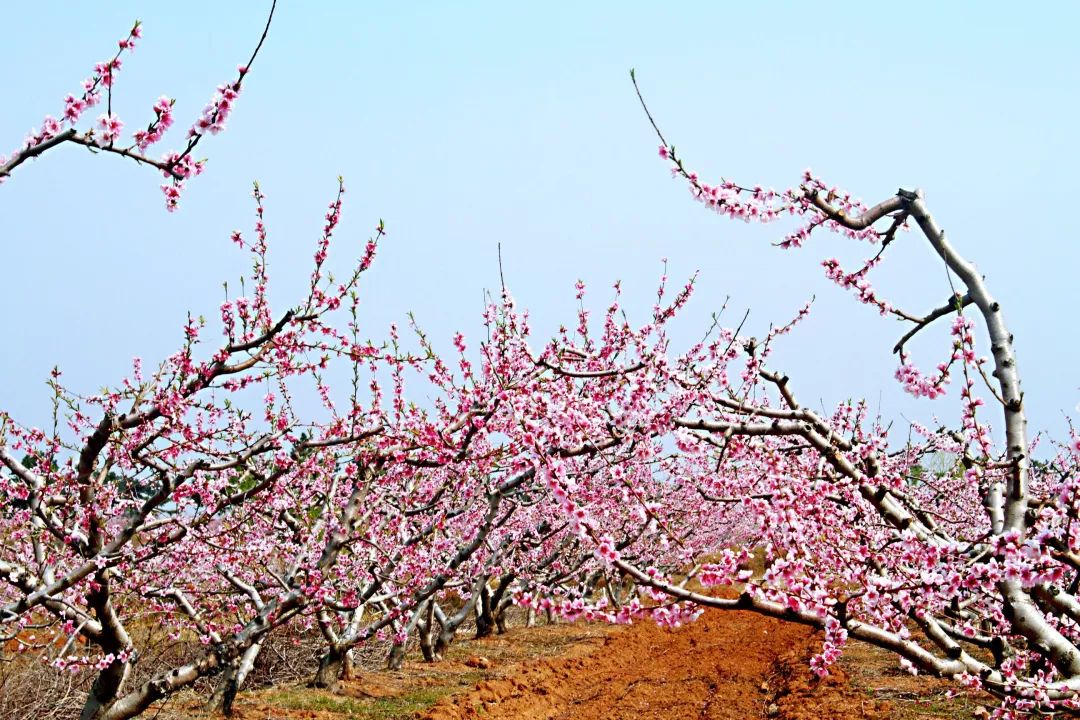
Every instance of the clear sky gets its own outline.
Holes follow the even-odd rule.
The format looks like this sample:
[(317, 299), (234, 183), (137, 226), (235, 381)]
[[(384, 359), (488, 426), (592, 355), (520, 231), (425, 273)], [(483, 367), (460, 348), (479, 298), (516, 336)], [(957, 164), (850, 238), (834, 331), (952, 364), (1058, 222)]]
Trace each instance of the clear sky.
[[(0, 190), (4, 326), (0, 371), (0, 405), (28, 423), (44, 423), (49, 405), (45, 378), (58, 362), (70, 386), (87, 392), (122, 378), (135, 354), (155, 362), (178, 347), (187, 310), (216, 318), (222, 281), (235, 279), (248, 265), (227, 239), (231, 230), (251, 228), (250, 181), (258, 178), (267, 196), (275, 296), (283, 305), (299, 297), (323, 213), (341, 174), (349, 189), (336, 259), (359, 249), (379, 217), (391, 234), (365, 284), (365, 322), (375, 338), (410, 311), (445, 348), (454, 330), (478, 336), (483, 289), (498, 287), (496, 245), (501, 242), (508, 285), (532, 314), (541, 339), (574, 316), (573, 282), (584, 278), (600, 311), (616, 278), (643, 322), (666, 256), (673, 282), (701, 269), (699, 292), (680, 324), (680, 338), (690, 342), (730, 295), (729, 324), (751, 307), (750, 331), (759, 334), (816, 295), (814, 314), (775, 356), (804, 398), (828, 402), (866, 396), (892, 418), (952, 415), (951, 406), (906, 399), (894, 381), (891, 347), (903, 329), (848, 298), (823, 278), (819, 260), (835, 254), (852, 266), (862, 249), (823, 235), (795, 254), (770, 247), (783, 227), (756, 228), (720, 219), (697, 205), (656, 156), (656, 140), (634, 97), (627, 70), (635, 67), (651, 107), (672, 143), (701, 175), (787, 188), (806, 167), (874, 203), (904, 187), (920, 187), (955, 245), (983, 269), (1015, 332), (1032, 424), (1060, 435), (1079, 401), (1076, 188), (1080, 5), (1070, 2), (756, 3), (549, 3), (307, 2), (280, 0), (277, 18), (225, 134), (206, 140), (207, 173), (191, 183), (177, 214), (164, 212), (157, 176), (117, 157), (95, 158), (81, 148), (62, 148), (21, 169)], [(177, 128), (161, 149), (181, 144), (181, 133), (254, 46), (269, 2), (4, 3), (0, 65), (0, 152), (7, 154), (112, 50), (136, 17), (144, 21), (144, 39), (119, 76), (115, 105), (130, 131), (149, 120), (151, 104), (162, 92), (176, 98)], [(884, 295), (916, 313), (938, 305), (949, 294), (943, 270), (914, 233), (904, 237), (876, 281)], [(940, 334), (918, 344), (916, 357), (928, 368), (945, 356)]]

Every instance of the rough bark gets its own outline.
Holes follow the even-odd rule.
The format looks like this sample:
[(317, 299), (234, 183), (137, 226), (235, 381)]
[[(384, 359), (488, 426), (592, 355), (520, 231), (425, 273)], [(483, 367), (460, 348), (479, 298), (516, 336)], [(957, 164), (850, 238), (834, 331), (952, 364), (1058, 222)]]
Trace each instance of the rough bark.
[[(109, 570), (97, 574), (98, 587), (87, 595), (88, 605), (92, 608), (101, 628), (101, 632), (95, 640), (103, 655), (111, 653), (118, 654), (131, 646), (131, 641), (116, 612), (111, 600), (111, 584)], [(103, 718), (122, 692), (130, 670), (130, 663), (115, 661), (97, 675), (86, 700), (80, 716), (80, 720), (97, 720)]]
[(387, 669), (394, 671), (400, 670), (405, 658), (407, 640), (402, 642), (394, 642), (387, 657)]
[(345, 666), (347, 651), (332, 645), (327, 650), (320, 659), (319, 665), (314, 678), (309, 685), (313, 687), (336, 692), (343, 674)]
[(512, 604), (512, 599), (508, 594), (509, 589), (516, 576), (513, 574), (509, 573), (502, 576), (497, 586), (492, 594), (491, 603), (491, 610), (498, 634), (504, 634), (507, 630), (506, 621), (507, 623), (506, 611)]
[(419, 644), (425, 662), (434, 662), (442, 657), (436, 657), (435, 648), (435, 623), (434, 619), (435, 605), (434, 599), (428, 601), (420, 618), (417, 624)]
[(236, 696), (254, 665), (263, 645), (259, 642), (248, 648), (242, 656), (226, 667), (215, 687), (214, 691), (207, 703), (207, 709), (212, 712), (217, 712), (225, 716), (231, 716)]
[(492, 609), (492, 595), (486, 583), (481, 587), (479, 600), (476, 605), (476, 626), (475, 639), (481, 639), (487, 637), (493, 634), (495, 625), (495, 621)]

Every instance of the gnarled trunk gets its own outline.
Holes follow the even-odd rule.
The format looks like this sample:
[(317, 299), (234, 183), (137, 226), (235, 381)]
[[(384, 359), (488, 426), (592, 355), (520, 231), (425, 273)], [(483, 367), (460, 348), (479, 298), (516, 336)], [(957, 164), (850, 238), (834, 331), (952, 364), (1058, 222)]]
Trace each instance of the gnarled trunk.
[(451, 616), (447, 616), (436, 603), (434, 609), (435, 618), (439, 623), (441, 628), (436, 638), (433, 653), (436, 660), (441, 659), (456, 636), (457, 631), (470, 614), (472, 614), (479, 598), (480, 589), (486, 582), (486, 577), (480, 577), (474, 585), (473, 590), (465, 604)]
[(429, 615), (432, 600), (429, 599), (422, 602), (414, 611), (405, 629), (404, 635), (400, 643), (395, 640), (387, 659), (387, 667), (391, 670), (396, 670), (400, 669), (405, 657), (409, 635), (422, 623), (423, 619)]
[(494, 632), (495, 622), (492, 610), (491, 593), (486, 583), (481, 586), (479, 600), (475, 606), (476, 616), (476, 627), (475, 638), (479, 639), (490, 636)]
[(417, 623), (418, 635), (421, 652), (426, 662), (434, 662), (442, 657), (436, 656), (435, 649), (435, 624), (434, 620), (435, 606), (435, 602), (433, 598), (427, 602), (424, 608), (424, 611)]
[(492, 594), (491, 602), (492, 614), (498, 634), (504, 634), (507, 630), (506, 621), (507, 623), (506, 611), (512, 604), (512, 598), (507, 594), (510, 586), (515, 578), (515, 575), (509, 573), (502, 576), (495, 590)]
[(358, 673), (357, 672), (354, 655), (351, 649), (346, 651), (345, 650), (341, 678), (347, 681), (356, 679)]
[(505, 598), (496, 608), (494, 614), (497, 632), (499, 635), (504, 634), (508, 631), (507, 624), (507, 614), (506, 612), (512, 604), (511, 600), (509, 598)]
[(218, 712), (226, 716), (232, 716), (233, 704), (236, 696), (254, 665), (262, 647), (261, 641), (252, 645), (238, 658), (227, 666), (223, 672), (206, 706), (209, 711)]
[(387, 669), (395, 671), (400, 670), (405, 658), (407, 638), (404, 642), (394, 642), (387, 657)]
[(128, 668), (126, 664), (114, 663), (114, 665), (101, 672), (95, 680), (80, 715), (80, 720), (97, 720), (102, 717), (118, 696), (126, 677)]
[[(111, 571), (105, 570), (95, 575), (98, 586), (87, 595), (88, 604), (93, 610), (102, 627), (102, 632), (96, 643), (103, 655), (110, 654), (117, 655), (130, 647), (131, 641), (112, 604), (111, 591)], [(80, 720), (97, 720), (105, 715), (109, 708), (119, 697), (130, 671), (130, 664), (117, 660), (99, 672), (92, 686), (81, 713)]]
[(320, 659), (319, 666), (313, 679), (310, 684), (311, 687), (329, 690), (333, 693), (337, 690), (344, 671), (347, 655), (347, 651), (335, 645), (330, 645), (327, 650)]

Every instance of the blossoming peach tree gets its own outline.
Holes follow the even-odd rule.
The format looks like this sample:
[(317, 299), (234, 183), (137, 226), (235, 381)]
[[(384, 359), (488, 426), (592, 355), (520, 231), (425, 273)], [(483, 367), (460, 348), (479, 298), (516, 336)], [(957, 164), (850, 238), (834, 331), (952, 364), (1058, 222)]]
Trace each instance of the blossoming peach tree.
[[(660, 155), (702, 204), (730, 218), (768, 222), (791, 216), (799, 225), (779, 244), (794, 249), (822, 230), (879, 245), (874, 255), (854, 272), (826, 259), (826, 275), (872, 308), (912, 324), (897, 346), (899, 381), (913, 394), (937, 399), (958, 376), (963, 420), (958, 428), (912, 427), (913, 440), (897, 443), (886, 424), (855, 401), (821, 413), (801, 404), (789, 376), (772, 368), (772, 349), (810, 310), (755, 340), (716, 324), (686, 350), (673, 352), (667, 326), (694, 293), (694, 279), (672, 293), (664, 276), (648, 323), (632, 325), (621, 308), (620, 287), (594, 322), (579, 283), (577, 321), (539, 344), (506, 287), (486, 305), (482, 343), (454, 336), (455, 357), (447, 360), (415, 323), (408, 341), (394, 327), (383, 340), (368, 339), (359, 316), (361, 285), (385, 233), (381, 221), (341, 280), (325, 268), (342, 213), (343, 184), (327, 208), (305, 295), (290, 309), (271, 308), (263, 192), (255, 185), (255, 231), (231, 236), (253, 262), (244, 294), (221, 303), (216, 341), (208, 322), (188, 318), (179, 350), (151, 368), (136, 359), (128, 377), (107, 391), (84, 395), (52, 373), (52, 427), (31, 428), (0, 411), (0, 630), (4, 652), (39, 658), (45, 671), (76, 674), (88, 681), (83, 720), (133, 718), (180, 691), (213, 682), (212, 702), (227, 711), (266, 642), (288, 624), (323, 639), (314, 684), (331, 688), (347, 671), (350, 650), (376, 637), (392, 641), (391, 665), (414, 633), (427, 660), (438, 660), (469, 613), (476, 613), (478, 633), (489, 632), (508, 602), (566, 617), (619, 622), (647, 619), (673, 626), (695, 619), (704, 607), (748, 609), (824, 629), (824, 647), (811, 665), (824, 675), (851, 636), (890, 649), (912, 670), (946, 676), (1001, 697), (1000, 717), (1077, 707), (1080, 682), (1080, 531), (1075, 530), (1078, 440), (1032, 458), (1011, 335), (982, 278), (945, 238), (919, 193), (904, 191), (870, 208), (807, 173), (799, 186), (782, 192), (698, 179), (661, 135)], [(184, 182), (204, 167), (190, 154), (205, 135), (221, 131), (252, 62), (245, 64), (189, 129), (185, 148), (153, 161), (145, 152), (173, 125), (171, 99), (156, 103), (153, 120), (125, 146), (108, 97), (122, 58), (141, 34), (137, 23), (112, 60), (99, 64), (80, 95), (66, 98), (63, 120), (47, 119), (0, 168), (0, 179), (47, 150), (69, 142), (150, 165), (165, 175), (166, 206), (173, 211)], [(913, 223), (959, 282), (944, 305), (920, 316), (882, 299), (868, 279), (888, 249)], [(953, 348), (932, 374), (919, 372), (905, 348), (917, 332), (951, 316)], [(996, 446), (977, 387), (982, 382), (1003, 423), (1004, 446)], [(77, 130), (77, 121), (105, 95), (106, 111), (93, 129)], [(975, 353), (976, 322), (990, 337), (991, 360)], [(163, 651), (147, 641), (147, 627), (162, 628), (172, 644)], [(764, 560), (764, 572), (751, 569), (752, 553)]]
[[(801, 404), (787, 375), (768, 368), (768, 343), (749, 343), (742, 384), (705, 385), (691, 413), (673, 420), (682, 430), (679, 474), (697, 484), (706, 503), (739, 507), (752, 530), (743, 549), (725, 549), (719, 561), (701, 567), (702, 584), (741, 584), (738, 598), (724, 599), (678, 587), (660, 573), (620, 559), (614, 564), (639, 582), (674, 598), (717, 608), (744, 608), (824, 629), (825, 646), (812, 665), (823, 675), (851, 636), (894, 651), (908, 670), (952, 678), (964, 686), (989, 691), (1003, 700), (995, 716), (1007, 717), (1080, 708), (1080, 602), (1080, 535), (1077, 528), (1080, 440), (1076, 435), (1037, 454), (1037, 443), (1029, 439), (1017, 360), (1003, 310), (978, 271), (946, 237), (920, 191), (903, 190), (870, 207), (807, 171), (798, 185), (782, 192), (723, 179), (710, 184), (688, 169), (641, 103), (661, 142), (659, 154), (700, 204), (724, 217), (765, 224), (791, 217), (796, 226), (777, 244), (784, 249), (800, 248), (816, 233), (831, 232), (876, 246), (870, 258), (855, 270), (844, 269), (834, 258), (821, 262), (827, 277), (881, 314), (910, 324), (894, 349), (901, 362), (895, 376), (910, 394), (931, 399), (944, 395), (951, 378), (958, 378), (961, 422), (957, 428), (912, 426), (913, 440), (896, 441), (880, 418), (870, 416), (864, 403), (846, 403), (826, 417)], [(948, 270), (951, 285), (946, 303), (923, 314), (910, 313), (882, 298), (868, 279), (889, 248), (912, 226)], [(917, 332), (951, 317), (952, 348), (932, 373), (922, 373), (905, 349)], [(750, 545), (764, 550), (767, 571), (755, 577), (745, 568)], [(977, 327), (989, 338), (989, 357), (979, 357), (974, 346)], [(700, 383), (700, 362), (675, 383)], [(989, 426), (996, 415), (1003, 440), (996, 442)]]
[[(665, 326), (674, 308), (659, 308), (653, 322), (637, 329), (618, 321), (619, 304), (609, 306), (603, 339), (590, 340), (582, 310), (579, 339), (563, 333), (538, 353), (530, 349), (527, 317), (517, 311), (508, 293), (488, 307), (480, 368), (474, 368), (461, 335), (455, 373), (420, 332), (418, 353), (404, 351), (395, 330), (382, 345), (361, 339), (358, 317), (359, 285), (383, 234), (381, 223), (346, 282), (334, 282), (322, 271), (342, 209), (341, 192), (330, 205), (314, 258), (308, 295), (295, 307), (276, 314), (268, 304), (267, 238), (259, 187), (254, 236), (235, 233), (232, 239), (254, 257), (249, 296), (229, 299), (220, 307), (222, 340), (206, 351), (206, 322), (188, 320), (182, 348), (149, 373), (138, 360), (128, 378), (108, 392), (87, 397), (68, 389), (54, 373), (54, 424), (50, 430), (26, 427), (4, 414), (0, 488), (5, 496), (2, 612), (7, 639), (57, 670), (94, 676), (83, 718), (130, 718), (204, 678), (217, 677), (219, 702), (226, 710), (268, 635), (287, 623), (318, 627), (328, 644), (314, 682), (333, 686), (351, 648), (383, 632), (402, 638), (444, 593), (471, 583), (478, 594), (490, 575), (512, 576), (564, 600), (562, 612), (600, 618), (671, 617), (675, 609), (631, 603), (610, 614), (603, 603), (585, 607), (591, 589), (583, 578), (617, 557), (643, 558), (672, 572), (685, 553), (656, 551), (672, 538), (700, 537), (707, 525), (692, 526), (680, 517), (686, 493), (655, 472), (673, 461), (662, 445), (673, 403), (653, 386), (667, 360)], [(135, 630), (149, 621), (169, 627), (172, 640), (201, 648), (185, 659), (147, 656)], [(438, 395), (433, 408), (419, 408), (405, 399), (409, 373), (419, 373)], [(293, 399), (306, 385), (322, 403), (322, 421), (302, 420)], [(343, 398), (323, 379), (337, 361), (354, 377)]]
[[(0, 412), (0, 588), (3, 651), (39, 658), (48, 670), (87, 678), (84, 720), (128, 719), (210, 677), (216, 682), (215, 701), (226, 711), (267, 638), (286, 623), (320, 629), (327, 646), (315, 682), (333, 683), (350, 648), (382, 633), (400, 641), (441, 599), (470, 587), (483, 598), (489, 577), (516, 578), (542, 595), (566, 598), (564, 613), (581, 611), (601, 569), (618, 554), (672, 570), (687, 557), (667, 540), (702, 532), (678, 520), (681, 489), (656, 472), (673, 462), (663, 443), (674, 400), (657, 391), (667, 361), (665, 324), (689, 295), (689, 287), (641, 329), (622, 322), (617, 301), (608, 308), (602, 338), (593, 340), (582, 308), (576, 334), (565, 331), (537, 352), (530, 347), (528, 321), (505, 292), (487, 308), (479, 368), (468, 359), (464, 336), (454, 338), (460, 358), (447, 364), (417, 328), (417, 351), (405, 351), (395, 329), (384, 343), (364, 339), (358, 316), (361, 277), (370, 267), (384, 232), (381, 222), (342, 282), (324, 269), (342, 209), (343, 185), (330, 205), (313, 256), (308, 292), (294, 307), (276, 311), (269, 302), (264, 194), (256, 184), (254, 233), (233, 233), (232, 241), (253, 258), (245, 295), (226, 298), (220, 307), (220, 339), (209, 341), (206, 320), (187, 319), (181, 349), (151, 368), (136, 359), (128, 377), (110, 389), (89, 396), (65, 385), (59, 369), (51, 377), (52, 427), (38, 429)], [(204, 135), (221, 130), (250, 62), (190, 129), (186, 149), (154, 162), (143, 152), (172, 125), (172, 101), (157, 104), (154, 121), (121, 148), (121, 124), (108, 109), (95, 130), (77, 131), (74, 124), (113, 84), (122, 52), (130, 52), (142, 31), (137, 24), (112, 60), (99, 64), (80, 97), (68, 97), (64, 121), (47, 120), (3, 166), (3, 175), (67, 141), (148, 164), (166, 174), (167, 207), (172, 211), (182, 182), (203, 167), (190, 154)], [(434, 405), (423, 409), (406, 400), (406, 379), (415, 373), (434, 391)], [(302, 417), (294, 398), (306, 392), (320, 403), (319, 421)], [(618, 616), (670, 616), (673, 609), (632, 604)], [(338, 364), (353, 380), (335, 393), (327, 379)], [(165, 628), (170, 644), (163, 650), (146, 642), (149, 628)], [(452, 621), (446, 617), (440, 639), (452, 640)]]

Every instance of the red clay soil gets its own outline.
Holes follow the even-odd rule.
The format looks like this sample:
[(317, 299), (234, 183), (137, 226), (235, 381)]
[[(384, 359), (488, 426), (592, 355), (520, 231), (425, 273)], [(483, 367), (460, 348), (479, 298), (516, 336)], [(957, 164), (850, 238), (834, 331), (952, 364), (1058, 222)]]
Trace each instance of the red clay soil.
[(891, 717), (888, 705), (871, 699), (850, 687), (842, 670), (837, 667), (829, 678), (819, 681), (810, 674), (806, 661), (821, 645), (810, 629), (743, 612), (708, 612), (696, 622), (672, 632), (644, 623), (605, 638), (603, 646), (588, 656), (534, 661), (523, 665), (510, 677), (484, 680), (468, 691), (442, 700), (420, 717), (426, 720), (462, 720), (482, 717), (487, 720), (672, 720), (676, 719), (743, 720), (750, 718), (775, 718), (779, 720), (838, 720), (850, 718), (884, 719)]

